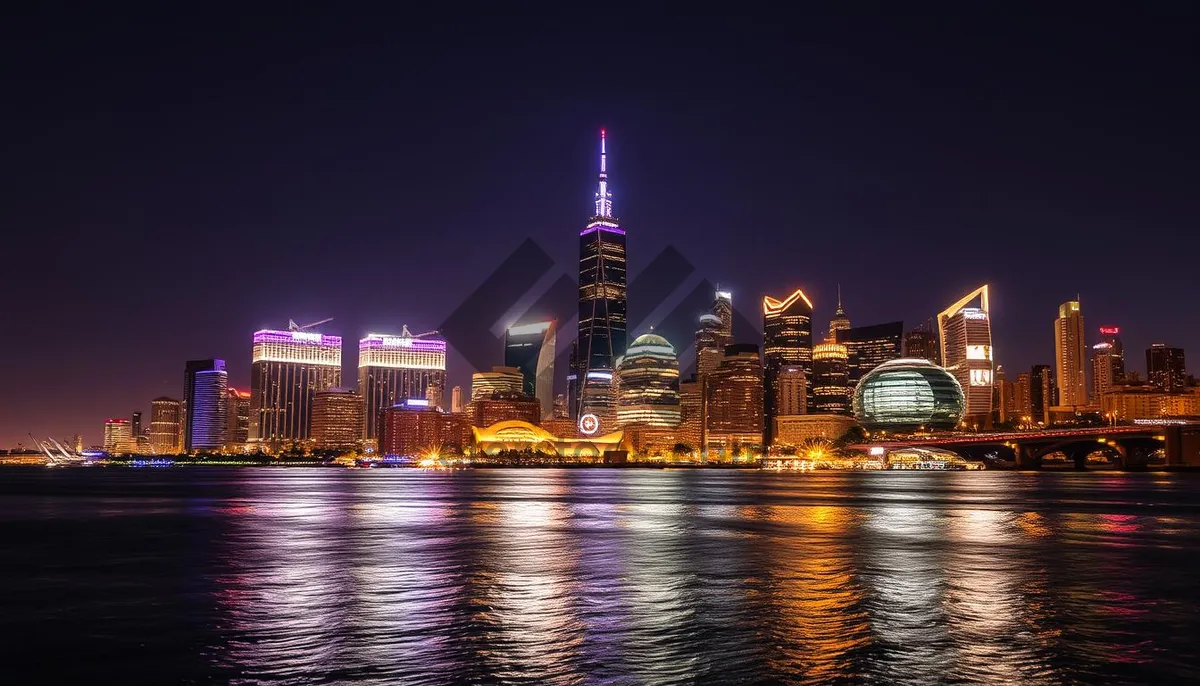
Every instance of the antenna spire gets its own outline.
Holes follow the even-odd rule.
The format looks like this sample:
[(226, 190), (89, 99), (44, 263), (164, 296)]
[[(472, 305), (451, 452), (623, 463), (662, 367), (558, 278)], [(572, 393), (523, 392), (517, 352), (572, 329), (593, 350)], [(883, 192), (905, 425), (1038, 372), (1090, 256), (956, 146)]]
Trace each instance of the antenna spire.
[(600, 170), (598, 180), (598, 188), (595, 199), (595, 217), (612, 217), (612, 198), (607, 186), (606, 143), (606, 133), (605, 129), (601, 129), (601, 143)]

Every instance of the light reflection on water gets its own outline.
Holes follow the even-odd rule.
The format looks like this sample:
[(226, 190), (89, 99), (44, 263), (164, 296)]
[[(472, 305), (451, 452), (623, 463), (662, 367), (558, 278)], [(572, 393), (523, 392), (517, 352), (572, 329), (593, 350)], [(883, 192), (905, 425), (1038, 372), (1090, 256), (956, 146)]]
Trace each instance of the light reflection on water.
[[(0, 486), (0, 521), (12, 532), (0, 563), (13, 611), (3, 619), (7, 642), (65, 679), (95, 674), (105, 664), (128, 683), (221, 680), (275, 683), (911, 683), (1142, 683), (1186, 680), (1200, 655), (1192, 638), (1200, 629), (1192, 554), (1200, 540), (1200, 479), (1193, 475), (1097, 474), (769, 474), (752, 472), (615, 470), (484, 470), (460, 472), (243, 469), (142, 472), (111, 470), (17, 471)], [(59, 635), (82, 635), (75, 660), (57, 661), (45, 655)], [(41, 619), (33, 629), (19, 620), (32, 615)]]

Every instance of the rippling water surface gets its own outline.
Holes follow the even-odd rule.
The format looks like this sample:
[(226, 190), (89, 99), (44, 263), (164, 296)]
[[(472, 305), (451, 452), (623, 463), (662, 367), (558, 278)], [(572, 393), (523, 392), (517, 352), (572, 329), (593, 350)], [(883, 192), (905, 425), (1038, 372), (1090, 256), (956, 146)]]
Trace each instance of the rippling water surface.
[(5, 670), (23, 684), (90, 679), (93, 683), (548, 683), (1159, 683), (1193, 680), (1200, 655), (1200, 474), (826, 473), (788, 475), (704, 470), (483, 470), (442, 473), (413, 470), (245, 469), (96, 470), (0, 470), (0, 598)]

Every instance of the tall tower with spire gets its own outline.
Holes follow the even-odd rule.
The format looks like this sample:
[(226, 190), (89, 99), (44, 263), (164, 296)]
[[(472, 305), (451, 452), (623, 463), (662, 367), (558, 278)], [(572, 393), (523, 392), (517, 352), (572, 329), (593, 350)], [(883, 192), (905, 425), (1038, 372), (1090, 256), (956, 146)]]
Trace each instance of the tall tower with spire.
[(840, 283), (837, 289), (837, 308), (833, 317), (829, 323), (828, 342), (836, 342), (837, 338), (837, 331), (842, 330), (846, 330), (851, 328), (851, 322), (847, 314), (843, 309), (840, 286)]
[(625, 354), (627, 341), (626, 258), (626, 234), (613, 215), (612, 196), (608, 188), (606, 149), (606, 132), (601, 129), (600, 168), (593, 215), (580, 234), (579, 308), (577, 349), (569, 392), (571, 405), (576, 417), (589, 413), (597, 415), (603, 424), (614, 417), (614, 400), (612, 382), (616, 359)]

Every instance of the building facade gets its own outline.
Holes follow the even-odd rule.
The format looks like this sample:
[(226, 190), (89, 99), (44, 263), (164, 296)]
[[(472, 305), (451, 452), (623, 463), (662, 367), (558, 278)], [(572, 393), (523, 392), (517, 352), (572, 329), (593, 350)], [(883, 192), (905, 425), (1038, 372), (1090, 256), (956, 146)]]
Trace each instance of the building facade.
[(505, 335), (505, 366), (519, 369), (523, 378), (522, 393), (539, 400), (543, 417), (549, 417), (553, 411), (554, 393), (554, 364), (556, 341), (556, 327), (554, 321), (547, 321), (507, 328)]
[(758, 346), (751, 344), (734, 344), (727, 347), (725, 356), (710, 380), (707, 388), (708, 394), (707, 441), (717, 439), (729, 443), (736, 442), (761, 444), (764, 419), (764, 397), (763, 366), (759, 357)]
[(321, 449), (342, 449), (354, 447), (362, 440), (364, 419), (365, 403), (361, 395), (350, 389), (330, 389), (314, 393), (312, 411), (312, 430), (311, 437), (314, 447)]
[(941, 312), (937, 317), (941, 356), (947, 370), (957, 379), (963, 390), (966, 398), (966, 415), (977, 422), (989, 420), (992, 412), (993, 361), (988, 286), (984, 285), (968, 294)]
[(849, 379), (847, 346), (835, 343), (826, 343), (815, 346), (813, 350), (813, 391), (814, 401), (813, 414), (851, 414), (851, 385)]
[(110, 418), (105, 421), (102, 446), (105, 453), (112, 455), (131, 453), (135, 451), (136, 447), (132, 432), (132, 428), (129, 420), (124, 418)]
[[(804, 371), (806, 378), (811, 379), (813, 372), (812, 314), (814, 306), (802, 290), (798, 289), (782, 300), (767, 295), (763, 300), (764, 333), (763, 362), (764, 395), (766, 400), (765, 419), (768, 426), (764, 441), (769, 445), (772, 420), (779, 415), (774, 403), (779, 396), (778, 388), (780, 372), (785, 366), (798, 366)], [(814, 397), (811, 383), (806, 390), (806, 412), (814, 411)]]
[(340, 337), (299, 330), (291, 331), (261, 330), (254, 333), (251, 365), (250, 440), (273, 450), (294, 443), (304, 442), (310, 438), (313, 395), (317, 392), (340, 386), (342, 378), (342, 341)]
[(1110, 374), (1114, 385), (1124, 383), (1126, 378), (1126, 366), (1123, 345), (1120, 335), (1120, 328), (1116, 326), (1100, 326), (1099, 331), (1099, 342), (1109, 345), (1107, 349), (1110, 354), (1111, 370)]
[[(797, 416), (807, 414), (808, 378), (803, 368), (798, 365), (787, 365), (780, 369), (777, 379), (777, 395), (775, 403), (776, 418), (787, 416)], [(814, 360), (814, 370), (816, 365)]]
[(402, 327), (401, 335), (369, 334), (359, 341), (359, 352), (357, 390), (364, 403), (363, 439), (377, 441), (383, 410), (411, 398), (426, 399), (431, 386), (445, 387), (446, 371), (446, 341), (411, 335), (406, 325)]
[(1184, 350), (1180, 348), (1169, 347), (1161, 343), (1154, 343), (1146, 351), (1147, 379), (1150, 385), (1161, 391), (1169, 393), (1180, 391), (1186, 387), (1186, 372)]
[(613, 403), (612, 375), (616, 359), (625, 353), (627, 341), (626, 258), (626, 235), (613, 213), (612, 196), (608, 189), (606, 153), (606, 134), (601, 131), (600, 171), (593, 216), (580, 234), (579, 307), (577, 349), (570, 387), (571, 400), (577, 416), (587, 413), (611, 416)]
[(619, 359), (616, 371), (617, 404), (616, 409), (617, 425), (622, 428), (633, 427), (674, 428), (680, 424), (681, 418), (679, 365), (675, 349), (665, 338), (648, 332), (636, 338), (628, 347), (626, 354)]
[(1055, 326), (1056, 380), (1060, 406), (1081, 407), (1088, 405), (1086, 378), (1086, 362), (1084, 332), (1084, 320), (1078, 300), (1060, 304)]
[(151, 401), (150, 446), (152, 453), (160, 455), (178, 454), (182, 448), (181, 442), (182, 434), (182, 402), (173, 398), (159, 397)]
[(214, 451), (223, 449), (226, 442), (228, 423), (228, 382), (225, 361), (218, 359), (187, 361), (185, 368), (184, 395), (184, 453), (198, 451)]
[(841, 329), (835, 333), (835, 342), (845, 346), (847, 352), (849, 383), (851, 389), (864, 376), (883, 362), (900, 358), (902, 354), (903, 322), (898, 321), (882, 324)]
[(520, 369), (516, 367), (504, 366), (496, 366), (491, 371), (474, 373), (472, 377), (471, 392), (471, 403), (491, 397), (496, 394), (520, 395), (527, 397), (533, 397), (524, 393), (524, 378)]
[(1051, 425), (1051, 408), (1058, 405), (1057, 394), (1058, 390), (1051, 367), (1047, 365), (1034, 365), (1031, 370), (1030, 379), (1030, 411), (1031, 423), (1040, 423), (1046, 426)]
[(250, 391), (228, 388), (227, 409), (226, 450), (243, 450), (249, 441), (250, 407)]
[(906, 333), (904, 337), (903, 350), (904, 357), (915, 359), (925, 359), (936, 364), (941, 364), (940, 350), (936, 335), (928, 325), (922, 324), (915, 329)]

